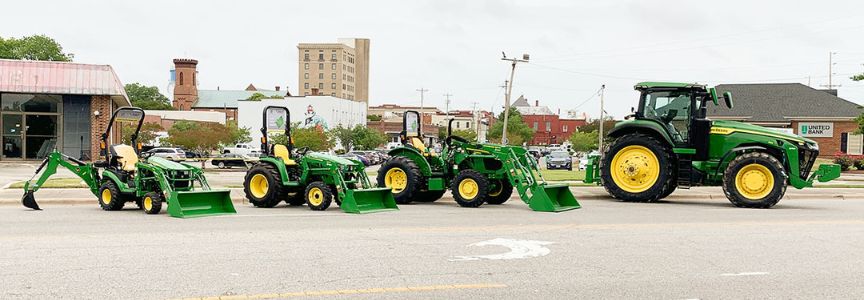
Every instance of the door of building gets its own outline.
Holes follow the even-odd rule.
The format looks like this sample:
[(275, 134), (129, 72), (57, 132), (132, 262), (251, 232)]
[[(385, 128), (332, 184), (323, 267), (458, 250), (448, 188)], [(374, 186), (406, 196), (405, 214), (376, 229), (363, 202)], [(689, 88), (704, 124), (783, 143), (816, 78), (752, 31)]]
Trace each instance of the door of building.
[(23, 159), (24, 148), (23, 142), (24, 140), (23, 131), (24, 133), (23, 115), (19, 114), (11, 114), (5, 113), (0, 115), (0, 126), (2, 126), (2, 153), (0, 158), (5, 159)]

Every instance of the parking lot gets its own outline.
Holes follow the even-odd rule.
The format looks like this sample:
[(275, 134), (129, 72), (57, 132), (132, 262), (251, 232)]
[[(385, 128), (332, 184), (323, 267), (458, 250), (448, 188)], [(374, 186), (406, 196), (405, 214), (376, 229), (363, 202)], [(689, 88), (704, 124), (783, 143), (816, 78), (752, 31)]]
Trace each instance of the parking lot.
[(864, 246), (864, 200), (788, 199), (773, 209), (736, 209), (724, 200), (677, 200), (655, 204), (617, 202), (611, 199), (582, 200), (583, 208), (558, 214), (533, 212), (516, 197), (501, 206), (488, 205), (475, 209), (459, 208), (448, 195), (432, 204), (401, 205), (400, 211), (361, 215), (344, 214), (336, 208), (317, 213), (302, 207), (255, 208), (236, 203), (238, 214), (194, 219), (176, 219), (163, 215), (144, 215), (139, 209), (105, 213), (94, 203), (78, 205), (47, 205), (44, 211), (31, 211), (19, 206), (0, 206), (0, 277), (4, 285), (0, 298), (99, 298), (154, 299), (222, 296), (228, 298), (356, 297), (373, 299), (534, 298), (564, 299), (615, 298), (711, 299), (716, 298), (853, 298), (864, 293), (864, 279), (859, 275), (864, 263), (857, 254)]

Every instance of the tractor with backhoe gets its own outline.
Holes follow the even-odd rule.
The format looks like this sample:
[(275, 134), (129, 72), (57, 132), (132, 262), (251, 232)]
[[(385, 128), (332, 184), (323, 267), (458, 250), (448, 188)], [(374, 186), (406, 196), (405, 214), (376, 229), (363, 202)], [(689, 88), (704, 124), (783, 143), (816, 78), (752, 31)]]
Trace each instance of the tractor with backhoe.
[(611, 142), (602, 154), (590, 157), (584, 182), (601, 184), (612, 197), (625, 201), (640, 202), (653, 202), (667, 197), (678, 188), (686, 189), (692, 186), (721, 186), (728, 200), (737, 207), (754, 208), (770, 208), (780, 201), (789, 185), (799, 189), (813, 186), (813, 181), (826, 182), (840, 177), (839, 165), (823, 164), (811, 173), (820, 150), (818, 144), (812, 140), (754, 125), (729, 120), (711, 120), (707, 115), (707, 104), (718, 105), (721, 97), (729, 109), (733, 108), (731, 92), (726, 92), (720, 97), (716, 88), (699, 84), (659, 82), (643, 82), (634, 86), (640, 94), (638, 106), (626, 120), (616, 124), (606, 137)]
[[(308, 147), (295, 148), (291, 134), (290, 112), (286, 107), (268, 106), (263, 111), (263, 125), (261, 129), (261, 156), (256, 164), (247, 171), (243, 185), (246, 198), (256, 207), (272, 208), (284, 200), (289, 206), (299, 206), (305, 204), (312, 210), (320, 211), (325, 210), (335, 201), (345, 213), (364, 213), (394, 210), (398, 209), (389, 188), (377, 188), (372, 185), (366, 173), (364, 164), (360, 161), (319, 153), (310, 153)], [(284, 134), (281, 143), (272, 135)]]
[(526, 149), (519, 147), (472, 142), (452, 134), (453, 119), (449, 120), (447, 134), (440, 154), (427, 147), (422, 139), (420, 116), (417, 111), (406, 111), (403, 116), (403, 129), (400, 135), (402, 145), (389, 151), (390, 158), (379, 169), (377, 179), (378, 186), (385, 186), (393, 190), (395, 200), (400, 204), (406, 204), (413, 201), (422, 202), (430, 202), (438, 200), (449, 189), (458, 205), (465, 207), (478, 207), (485, 203), (494, 204), (503, 204), (509, 199), (515, 189), (523, 201), (536, 211), (559, 212), (581, 207), (566, 184), (549, 184), (544, 180), (536, 162)]
[[(141, 145), (137, 143), (137, 138), (144, 120), (145, 113), (142, 109), (134, 107), (125, 107), (115, 110), (100, 141), (100, 160), (93, 163), (86, 163), (55, 150), (48, 155), (37, 169), (33, 177), (24, 184), (25, 195), (21, 198), (23, 205), (29, 208), (40, 210), (34, 195), (57, 170), (58, 166), (64, 167), (79, 177), (88, 185), (90, 190), (98, 199), (100, 207), (107, 211), (121, 210), (127, 202), (133, 202), (147, 214), (157, 214), (162, 210), (163, 201), (167, 203), (168, 214), (173, 217), (192, 217), (236, 213), (228, 190), (212, 190), (200, 169), (184, 163), (170, 161), (164, 158), (153, 156), (140, 160)], [(131, 126), (134, 130), (130, 137), (131, 145), (123, 144), (115, 144), (108, 146), (115, 121), (121, 126)], [(44, 170), (37, 181), (32, 180)]]

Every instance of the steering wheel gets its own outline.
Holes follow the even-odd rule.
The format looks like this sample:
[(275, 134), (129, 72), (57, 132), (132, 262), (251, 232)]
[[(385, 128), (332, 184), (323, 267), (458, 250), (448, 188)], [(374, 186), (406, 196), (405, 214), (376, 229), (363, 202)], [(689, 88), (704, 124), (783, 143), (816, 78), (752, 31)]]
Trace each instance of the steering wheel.
[(309, 149), (309, 147), (300, 147), (302, 148), (298, 148), (295, 150), (297, 154), (301, 155), (306, 155)]
[(450, 135), (445, 140), (445, 144), (449, 145), (447, 146), (451, 145), (452, 140), (455, 140), (459, 142), (465, 143), (469, 143), (470, 142), (460, 136)]

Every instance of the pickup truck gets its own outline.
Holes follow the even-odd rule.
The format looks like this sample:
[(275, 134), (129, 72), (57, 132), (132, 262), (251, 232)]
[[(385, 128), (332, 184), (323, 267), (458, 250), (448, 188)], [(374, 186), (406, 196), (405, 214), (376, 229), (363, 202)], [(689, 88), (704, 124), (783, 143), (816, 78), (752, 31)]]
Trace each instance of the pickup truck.
[(223, 154), (229, 153), (243, 155), (252, 157), (256, 157), (260, 156), (260, 148), (256, 147), (246, 144), (236, 144), (235, 147), (229, 147), (223, 148), (222, 153)]

